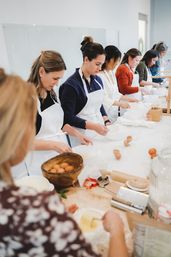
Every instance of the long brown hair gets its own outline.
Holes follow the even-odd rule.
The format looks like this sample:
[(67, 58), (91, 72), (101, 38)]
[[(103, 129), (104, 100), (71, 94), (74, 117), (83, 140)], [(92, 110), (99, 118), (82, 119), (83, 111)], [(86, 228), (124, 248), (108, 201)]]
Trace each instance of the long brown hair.
[(66, 66), (64, 61), (60, 53), (54, 51), (49, 50), (45, 51), (42, 51), (40, 55), (34, 62), (31, 68), (31, 72), (28, 81), (34, 84), (37, 89), (37, 92), (39, 96), (41, 96), (40, 93), (42, 89), (41, 86), (41, 81), (40, 77), (39, 72), (40, 67), (43, 67), (46, 73), (50, 73), (50, 72), (66, 70)]
[(19, 147), (26, 147), (22, 141), (22, 140), (31, 124), (32, 131), (30, 134), (28, 145), (32, 142), (35, 128), (35, 119), (37, 107), (36, 98), (36, 91), (34, 86), (30, 83), (26, 82), (19, 77), (14, 75), (9, 75), (5, 74), (4, 70), (0, 68), (0, 179), (5, 181), (9, 184), (14, 183), (10, 171), (10, 160), (15, 157), (16, 152)]
[(130, 49), (124, 54), (121, 64), (128, 63), (128, 59), (129, 57), (134, 58), (138, 56), (142, 56), (141, 52), (137, 49), (136, 48), (132, 48)]

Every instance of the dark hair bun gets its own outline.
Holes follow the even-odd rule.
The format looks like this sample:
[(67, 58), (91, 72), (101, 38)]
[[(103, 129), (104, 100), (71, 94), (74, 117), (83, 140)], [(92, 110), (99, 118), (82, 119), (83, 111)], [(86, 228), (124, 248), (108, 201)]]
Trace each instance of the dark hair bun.
[(0, 68), (0, 83), (1, 83), (5, 80), (6, 76), (5, 72), (3, 68)]
[(93, 38), (90, 36), (85, 36), (82, 42), (81, 43), (81, 51), (83, 51), (86, 45), (90, 43), (93, 43)]

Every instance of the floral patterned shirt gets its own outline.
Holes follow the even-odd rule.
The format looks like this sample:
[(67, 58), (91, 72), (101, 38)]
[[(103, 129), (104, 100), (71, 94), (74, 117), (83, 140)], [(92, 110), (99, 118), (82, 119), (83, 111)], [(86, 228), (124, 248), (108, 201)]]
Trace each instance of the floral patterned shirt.
[(33, 189), (24, 187), (6, 186), (4, 183), (0, 183), (0, 257), (7, 257), (51, 257), (101, 257), (93, 251), (91, 245), (87, 243), (76, 223), (72, 218), (65, 210), (64, 206), (55, 192), (45, 192), (39, 193)]

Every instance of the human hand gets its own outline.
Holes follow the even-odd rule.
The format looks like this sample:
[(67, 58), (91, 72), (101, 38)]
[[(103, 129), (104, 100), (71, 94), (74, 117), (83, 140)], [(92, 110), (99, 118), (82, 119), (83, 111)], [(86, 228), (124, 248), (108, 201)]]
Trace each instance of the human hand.
[(67, 144), (66, 144), (62, 142), (57, 142), (53, 141), (52, 144), (52, 150), (54, 150), (58, 152), (59, 153), (72, 152), (71, 146), (70, 148)]
[(131, 106), (127, 103), (129, 102), (121, 101), (120, 100), (119, 106), (124, 109), (129, 109), (130, 107)]
[(105, 125), (97, 124), (99, 123), (95, 124), (95, 126), (94, 130), (99, 134), (105, 136), (107, 134), (108, 130), (108, 129)]
[(94, 144), (93, 143), (91, 139), (77, 130), (76, 134), (75, 135), (79, 140), (81, 144), (86, 145), (92, 144), (90, 145)]
[(158, 83), (153, 82), (152, 86), (156, 88), (159, 88), (161, 85)]
[(81, 144), (85, 145), (89, 145), (89, 144), (93, 145), (93, 144), (92, 140), (88, 137), (84, 135), (81, 135), (79, 138)]
[(139, 100), (135, 98), (129, 98), (128, 101), (131, 102), (139, 102)]
[(118, 236), (124, 237), (124, 226), (122, 221), (119, 215), (120, 214), (115, 213), (115, 211), (111, 209), (112, 210), (109, 210), (104, 214), (103, 219), (103, 225), (105, 230), (110, 233), (111, 236), (115, 236), (120, 237)]

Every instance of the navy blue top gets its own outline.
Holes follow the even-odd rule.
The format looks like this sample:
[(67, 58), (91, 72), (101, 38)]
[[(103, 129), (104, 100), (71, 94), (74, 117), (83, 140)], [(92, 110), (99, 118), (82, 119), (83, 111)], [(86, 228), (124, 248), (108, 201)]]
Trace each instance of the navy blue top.
[[(157, 61), (156, 62), (151, 68), (150, 66), (150, 69), (152, 76), (155, 76), (159, 74), (160, 68), (160, 61), (159, 60)], [(164, 82), (163, 81), (163, 79), (161, 78), (153, 78), (152, 81), (158, 83)]]
[[(79, 128), (86, 129), (86, 120), (83, 119), (79, 117), (77, 117), (77, 114), (83, 109), (87, 102), (87, 97), (84, 88), (82, 80), (79, 73), (79, 69), (76, 69), (76, 72), (72, 75), (60, 86), (59, 93), (60, 102), (64, 112), (64, 124), (69, 124), (72, 126), (78, 127)], [(88, 93), (90, 93), (101, 89), (99, 85), (96, 81), (97, 80), (102, 86), (103, 88), (103, 84), (102, 81), (100, 77), (95, 75), (96, 76), (90, 76), (90, 85), (86, 79), (85, 80), (87, 87)], [(102, 116), (106, 116), (107, 115), (103, 106), (103, 104), (100, 109)]]

